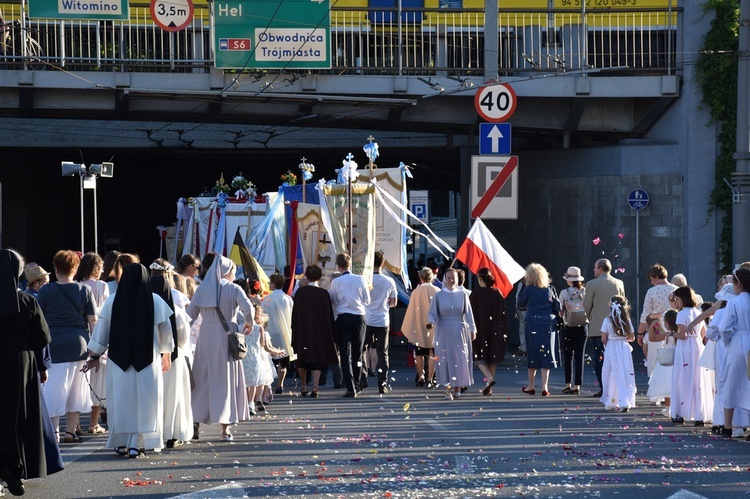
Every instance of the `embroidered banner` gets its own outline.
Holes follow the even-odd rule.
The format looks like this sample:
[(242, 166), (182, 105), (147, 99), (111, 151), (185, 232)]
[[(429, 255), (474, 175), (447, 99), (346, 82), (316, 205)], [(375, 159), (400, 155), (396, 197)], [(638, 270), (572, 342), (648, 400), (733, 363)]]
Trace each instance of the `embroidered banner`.
[(336, 254), (347, 251), (351, 257), (351, 269), (353, 273), (363, 275), (368, 283), (371, 282), (373, 267), (373, 257), (375, 249), (375, 231), (374, 188), (371, 184), (353, 183), (351, 197), (351, 229), (352, 249), (348, 249), (349, 241), (349, 205), (347, 201), (347, 184), (325, 184), (324, 191), (326, 198), (325, 207), (328, 211), (332, 231), (330, 235)]
[[(396, 219), (384, 209), (379, 200), (376, 197), (374, 214), (376, 229), (376, 241), (375, 250), (381, 250), (385, 254), (384, 267), (396, 275), (400, 275), (403, 267), (403, 259), (405, 255), (404, 246), (404, 230)], [(406, 198), (405, 191), (406, 187), (401, 168), (385, 168), (373, 170), (373, 176), (377, 181), (378, 185), (396, 199), (405, 202)], [(364, 167), (358, 170), (359, 175), (359, 181), (370, 183), (370, 170)]]

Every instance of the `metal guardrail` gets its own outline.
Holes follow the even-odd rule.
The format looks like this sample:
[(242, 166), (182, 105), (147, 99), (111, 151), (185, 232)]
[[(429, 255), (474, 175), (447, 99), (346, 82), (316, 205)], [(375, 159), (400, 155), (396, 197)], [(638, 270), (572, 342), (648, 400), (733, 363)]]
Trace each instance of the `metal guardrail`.
[[(669, 74), (676, 67), (676, 43), (682, 10), (678, 8), (610, 9), (604, 10), (500, 9), (498, 13), (499, 35), (499, 71), (501, 76), (539, 72), (546, 73), (617, 71), (629, 74)], [(187, 29), (176, 33), (164, 32), (151, 21), (148, 4), (131, 4), (131, 18), (127, 21), (73, 21), (26, 19), (19, 4), (5, 4), (5, 19), (16, 27), (6, 25), (6, 34), (0, 32), (0, 69), (60, 70), (143, 72), (207, 72), (213, 64), (210, 13), (207, 6), (196, 5), (194, 21)], [(331, 70), (318, 70), (314, 72), (331, 74), (484, 76), (484, 12), (480, 9), (400, 9), (334, 7), (331, 11)]]

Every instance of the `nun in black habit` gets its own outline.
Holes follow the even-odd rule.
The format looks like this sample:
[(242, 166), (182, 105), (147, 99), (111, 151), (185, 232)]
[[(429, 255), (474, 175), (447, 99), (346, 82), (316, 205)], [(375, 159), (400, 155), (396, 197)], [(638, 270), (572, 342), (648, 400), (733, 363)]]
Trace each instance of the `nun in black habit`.
[(0, 477), (12, 495), (23, 495), (25, 491), (22, 480), (47, 476), (44, 447), (39, 373), (35, 353), (43, 349), (51, 340), (49, 329), (36, 299), (18, 289), (18, 279), (23, 270), (23, 259), (13, 250), (1, 249), (0, 254), (0, 336), (2, 343), (0, 350), (0, 378), (3, 383), (3, 409), (0, 413)]
[(148, 270), (138, 262), (126, 266), (118, 286), (117, 292), (104, 302), (88, 348), (92, 353), (84, 369), (94, 369), (98, 367), (98, 357), (109, 347), (109, 361), (106, 376), (108, 403), (109, 446), (119, 455), (137, 458), (145, 456), (145, 449), (161, 449), (163, 445), (163, 384), (162, 373), (171, 367), (170, 356), (174, 347), (170, 317), (173, 313), (168, 304), (160, 297), (153, 293)]

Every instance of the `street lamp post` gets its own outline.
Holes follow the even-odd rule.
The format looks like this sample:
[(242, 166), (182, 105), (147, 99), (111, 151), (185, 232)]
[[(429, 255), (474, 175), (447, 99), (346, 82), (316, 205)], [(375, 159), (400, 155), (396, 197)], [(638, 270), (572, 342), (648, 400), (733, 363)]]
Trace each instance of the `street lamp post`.
[(86, 165), (69, 162), (62, 162), (62, 176), (80, 176), (80, 188), (81, 244), (81, 252), (84, 253), (85, 239), (84, 193), (84, 189), (93, 189), (94, 215), (94, 251), (98, 254), (98, 213), (96, 189), (96, 180), (97, 176), (110, 179), (113, 175), (113, 163), (107, 162), (99, 164), (93, 164), (88, 167)]

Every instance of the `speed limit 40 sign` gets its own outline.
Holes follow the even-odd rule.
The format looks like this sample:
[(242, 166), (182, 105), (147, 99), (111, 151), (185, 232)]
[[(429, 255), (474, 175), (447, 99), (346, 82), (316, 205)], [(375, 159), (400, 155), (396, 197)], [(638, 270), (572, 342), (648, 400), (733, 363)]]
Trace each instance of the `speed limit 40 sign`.
[(475, 96), (475, 107), (478, 113), (484, 120), (492, 122), (501, 122), (510, 118), (514, 112), (517, 104), (517, 96), (509, 84), (496, 84), (483, 87), (478, 90)]

